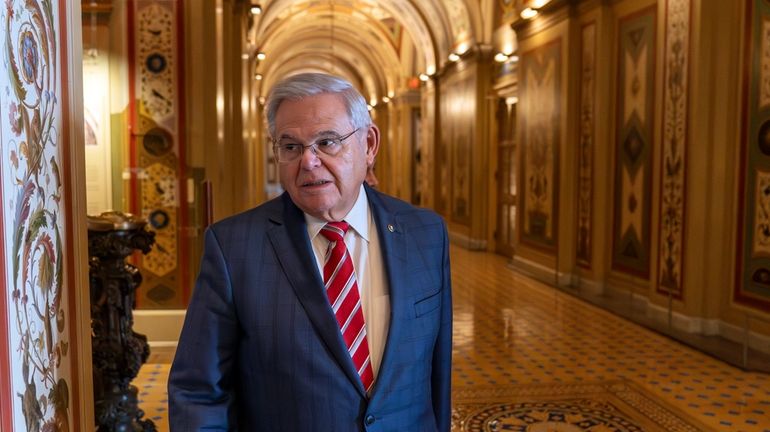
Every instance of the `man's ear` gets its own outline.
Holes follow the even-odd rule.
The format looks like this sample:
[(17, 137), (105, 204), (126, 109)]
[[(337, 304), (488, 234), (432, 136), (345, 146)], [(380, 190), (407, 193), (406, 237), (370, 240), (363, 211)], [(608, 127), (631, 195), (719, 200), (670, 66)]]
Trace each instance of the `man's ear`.
[(366, 142), (367, 147), (366, 150), (366, 159), (368, 167), (373, 165), (375, 161), (379, 148), (380, 142), (380, 132), (378, 128), (375, 124), (371, 124), (367, 129)]

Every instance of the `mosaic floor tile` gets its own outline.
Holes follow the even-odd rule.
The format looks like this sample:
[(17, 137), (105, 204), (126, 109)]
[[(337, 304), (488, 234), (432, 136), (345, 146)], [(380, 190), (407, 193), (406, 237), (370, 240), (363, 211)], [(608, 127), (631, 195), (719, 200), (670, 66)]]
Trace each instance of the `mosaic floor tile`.
[(510, 431), (542, 431), (561, 432), (582, 431), (623, 432), (700, 432), (707, 428), (673, 409), (662, 405), (654, 400), (641, 389), (629, 382), (610, 382), (591, 384), (567, 384), (480, 388), (482, 387), (456, 389), (453, 393), (453, 407), (452, 432)]

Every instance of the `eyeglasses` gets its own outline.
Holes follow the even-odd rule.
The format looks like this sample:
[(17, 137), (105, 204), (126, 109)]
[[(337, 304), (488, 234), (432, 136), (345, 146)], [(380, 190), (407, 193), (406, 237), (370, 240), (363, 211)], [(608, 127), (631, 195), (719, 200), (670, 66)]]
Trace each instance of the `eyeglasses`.
[(357, 128), (344, 136), (329, 136), (320, 138), (310, 144), (306, 145), (287, 139), (278, 142), (274, 141), (273, 147), (276, 158), (279, 163), (286, 163), (291, 162), (301, 157), (305, 149), (310, 148), (316, 156), (320, 153), (333, 157), (337, 156), (343, 148), (343, 142), (357, 132), (361, 128)]

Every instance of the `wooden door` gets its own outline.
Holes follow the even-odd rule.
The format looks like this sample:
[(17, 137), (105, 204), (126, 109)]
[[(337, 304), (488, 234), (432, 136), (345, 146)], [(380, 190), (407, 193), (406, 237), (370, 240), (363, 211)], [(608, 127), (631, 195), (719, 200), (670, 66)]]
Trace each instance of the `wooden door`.
[(513, 257), (516, 224), (517, 196), (516, 149), (515, 131), (516, 109), (516, 104), (508, 104), (505, 99), (499, 99), (497, 112), (498, 130), (498, 151), (499, 169), (497, 173), (498, 199), (497, 222), (495, 232), (495, 252), (509, 257)]

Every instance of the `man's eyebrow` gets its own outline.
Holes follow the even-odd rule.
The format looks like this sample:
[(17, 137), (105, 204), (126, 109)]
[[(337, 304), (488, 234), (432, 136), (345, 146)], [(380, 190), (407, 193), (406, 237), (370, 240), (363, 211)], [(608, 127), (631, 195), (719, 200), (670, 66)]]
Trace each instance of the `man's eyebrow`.
[(315, 134), (315, 137), (328, 136), (340, 136), (339, 132), (338, 132), (335, 130), (323, 130), (325, 131), (321, 131)]
[(285, 139), (287, 139), (296, 140), (296, 139), (293, 135), (286, 133), (284, 133), (277, 136), (276, 139), (278, 141)]

